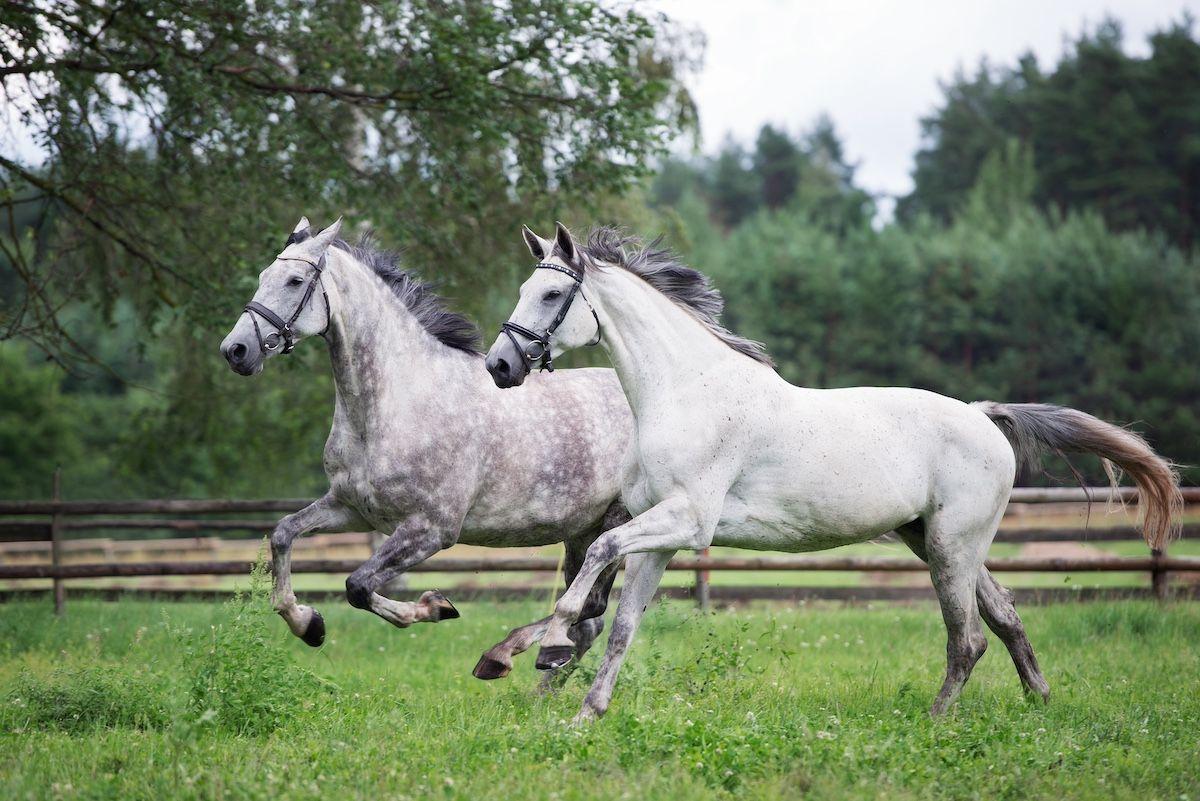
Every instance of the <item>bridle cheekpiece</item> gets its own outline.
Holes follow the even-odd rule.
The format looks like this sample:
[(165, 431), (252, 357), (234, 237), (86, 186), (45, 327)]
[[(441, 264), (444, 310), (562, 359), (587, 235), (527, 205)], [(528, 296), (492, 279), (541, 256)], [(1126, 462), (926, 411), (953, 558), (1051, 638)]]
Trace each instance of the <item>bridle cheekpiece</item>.
[[(271, 353), (279, 349), (282, 344), (282, 354), (289, 354), (294, 348), (296, 341), (293, 325), (310, 301), (319, 283), (326, 306), (326, 328), (319, 334), (323, 336), (328, 332), (330, 321), (330, 310), (328, 297), (321, 280), (327, 256), (323, 253), (316, 263), (302, 258), (279, 256), (276, 260), (301, 262), (311, 265), (313, 271), (300, 301), (291, 315), (286, 321), (274, 311), (262, 304), (252, 300), (245, 305), (243, 312), (249, 314), (253, 325), (260, 349), (264, 353)], [(311, 234), (306, 230), (293, 233), (289, 236), (285, 247), (309, 238)], [(256, 315), (261, 317), (277, 330), (264, 336), (261, 332)]]
[[(501, 331), (506, 334), (524, 361), (527, 369), (532, 369), (535, 362), (540, 362), (539, 366), (540, 370), (553, 372), (550, 338), (565, 319), (576, 296), (582, 297), (592, 314), (596, 324), (596, 334), (594, 339), (586, 344), (587, 347), (598, 345), (602, 337), (602, 330), (595, 310), (582, 292), (583, 273), (568, 267), (548, 262), (540, 262), (534, 265), (534, 269), (551, 269), (567, 275), (573, 279), (573, 283), (555, 317), (548, 327), (541, 334), (509, 320), (501, 324)], [(518, 340), (519, 335), (529, 341), (523, 348)]]

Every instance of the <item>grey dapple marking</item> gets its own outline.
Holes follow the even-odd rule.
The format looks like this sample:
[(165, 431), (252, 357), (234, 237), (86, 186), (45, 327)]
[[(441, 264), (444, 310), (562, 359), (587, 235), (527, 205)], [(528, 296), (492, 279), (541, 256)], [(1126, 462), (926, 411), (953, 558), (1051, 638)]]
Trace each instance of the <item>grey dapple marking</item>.
[[(457, 542), (500, 547), (566, 543), (569, 583), (588, 546), (602, 530), (628, 519), (617, 499), (630, 441), (631, 413), (611, 369), (566, 370), (534, 379), (525, 393), (502, 393), (483, 372), (475, 328), (464, 318), (447, 310), (433, 291), (399, 267), (396, 257), (368, 245), (352, 247), (337, 239), (340, 221), (313, 236), (302, 218), (291, 243), (262, 273), (254, 299), (287, 320), (322, 254), (327, 259), (320, 286), (293, 324), (297, 340), (326, 331), (336, 389), (333, 422), (323, 460), (331, 487), (324, 497), (280, 521), (270, 539), (275, 579), (274, 604), (294, 634), (313, 646), (323, 641), (324, 624), (318, 612), (297, 602), (290, 583), (290, 547), (298, 535), (332, 531), (377, 531), (388, 535), (384, 543), (347, 581), (347, 600), (399, 627), (457, 617), (457, 611), (440, 593), (427, 592), (415, 603), (387, 599), (377, 590), (407, 569)], [(242, 315), (221, 346), (233, 370), (249, 376), (260, 372), (268, 355), (260, 350), (249, 314)], [(603, 613), (611, 579), (589, 595), (582, 622), (572, 629), (584, 651), (603, 623), (587, 619)], [(488, 652), (493, 663), (511, 665), (511, 654), (539, 639), (546, 626), (535, 625)]]
[[(634, 465), (621, 494), (634, 519), (597, 537), (569, 590), (560, 599), (542, 641), (539, 666), (557, 666), (570, 659), (570, 631), (593, 579), (620, 557), (628, 556), (628, 574), (606, 653), (577, 721), (592, 719), (606, 711), (624, 654), (671, 555), (678, 549), (699, 549), (714, 544), (765, 550), (814, 551), (871, 539), (893, 529), (928, 564), (948, 632), (946, 676), (930, 713), (943, 714), (957, 697), (986, 646), (980, 615), (1007, 645), (1025, 688), (1045, 698), (1049, 691), (1009, 596), (984, 569), (983, 562), (1008, 499), (1018, 462), (1044, 451), (1095, 453), (1126, 471), (1137, 484), (1146, 542), (1158, 548), (1172, 533), (1181, 499), (1174, 469), (1135, 434), (1075, 410), (1039, 404), (964, 403), (921, 390), (899, 388), (807, 389), (786, 384), (773, 370), (760, 345), (733, 335), (718, 324), (721, 299), (702, 274), (678, 262), (669, 252), (600, 228), (582, 248), (560, 224), (551, 251), (533, 256), (574, 269), (603, 329), (603, 342), (635, 414)], [(537, 269), (523, 285), (511, 322), (532, 330), (544, 330), (559, 297), (575, 280), (555, 270)], [(529, 371), (507, 337), (497, 338), (486, 364), (499, 386), (520, 385)], [(550, 341), (555, 354), (587, 343), (595, 326), (589, 309), (571, 308)]]

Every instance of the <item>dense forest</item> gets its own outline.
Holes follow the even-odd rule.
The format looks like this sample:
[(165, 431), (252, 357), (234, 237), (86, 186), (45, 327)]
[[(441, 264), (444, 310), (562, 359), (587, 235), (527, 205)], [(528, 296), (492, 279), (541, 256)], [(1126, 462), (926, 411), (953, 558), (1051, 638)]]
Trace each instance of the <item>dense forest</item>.
[(69, 497), (310, 495), (323, 489), (320, 452), (328, 427), (333, 394), (322, 344), (310, 341), (252, 381), (231, 374), (216, 348), (300, 213), (323, 222), (343, 212), (354, 227), (372, 227), (489, 333), (510, 308), (527, 261), (517, 227), (545, 228), (558, 216), (578, 231), (607, 222), (650, 236), (660, 234), (724, 291), (728, 326), (767, 343), (785, 378), (809, 386), (913, 385), (959, 397), (1066, 403), (1140, 429), (1173, 460), (1200, 465), (1200, 268), (1193, 241), (1200, 211), (1200, 46), (1188, 18), (1152, 36), (1147, 57), (1128, 55), (1116, 21), (1079, 36), (1055, 65), (980, 66), (947, 82), (914, 160), (914, 189), (886, 219), (881, 202), (857, 183), (833, 121), (823, 116), (763, 127), (753, 143), (726, 141), (711, 156), (667, 157), (672, 138), (695, 131), (696, 112), (682, 80), (699, 65), (697, 37), (659, 17), (571, 0), (519, 0), (483, 7), (470, 3), (343, 4), (318, 26), (302, 7), (268, 5), (240, 18), (223, 2), (187, 8), (151, 1), (129, 19), (96, 18), (88, 5), (55, 19), (15, 5), (0, 12), (6, 87), (46, 161), (0, 153), (0, 474), (0, 495), (44, 496), (53, 467), (61, 464)]

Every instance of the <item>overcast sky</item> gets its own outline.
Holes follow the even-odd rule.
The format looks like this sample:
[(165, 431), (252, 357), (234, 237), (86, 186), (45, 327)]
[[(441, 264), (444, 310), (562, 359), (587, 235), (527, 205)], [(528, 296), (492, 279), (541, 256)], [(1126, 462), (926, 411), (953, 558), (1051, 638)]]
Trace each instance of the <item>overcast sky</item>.
[(1013, 64), (1019, 55), (1032, 49), (1044, 67), (1057, 61), (1067, 35), (1073, 36), (1111, 14), (1123, 23), (1127, 51), (1146, 54), (1146, 35), (1200, 6), (1199, 0), (904, 0), (651, 0), (649, 6), (701, 29), (707, 38), (703, 70), (692, 82), (701, 117), (704, 151), (713, 152), (728, 132), (748, 144), (766, 121), (796, 131), (807, 127), (816, 115), (827, 111), (844, 139), (850, 159), (859, 163), (859, 182), (871, 191), (900, 195), (910, 191), (912, 158), (919, 144), (919, 118), (932, 110), (940, 100), (939, 81), (948, 80), (961, 65), (972, 69), (984, 55), (994, 64)]

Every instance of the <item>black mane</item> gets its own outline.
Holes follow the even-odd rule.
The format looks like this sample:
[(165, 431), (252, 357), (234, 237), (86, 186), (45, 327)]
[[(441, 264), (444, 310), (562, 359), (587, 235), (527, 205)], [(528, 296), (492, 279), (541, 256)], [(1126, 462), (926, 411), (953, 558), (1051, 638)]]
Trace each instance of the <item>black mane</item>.
[(340, 239), (331, 244), (348, 253), (375, 272), (413, 315), (426, 331), (448, 347), (476, 355), (480, 354), (480, 333), (476, 325), (464, 316), (447, 308), (445, 299), (439, 296), (429, 283), (424, 282), (401, 266), (401, 253), (378, 248), (372, 232), (366, 232), (354, 246)]
[(720, 293), (703, 273), (682, 263), (670, 249), (663, 246), (661, 236), (647, 244), (612, 227), (599, 227), (590, 232), (587, 243), (577, 247), (584, 268), (597, 264), (612, 264), (635, 274), (677, 304), (692, 313), (701, 323), (730, 348), (758, 362), (775, 367), (763, 344), (732, 333), (719, 322), (724, 303)]

